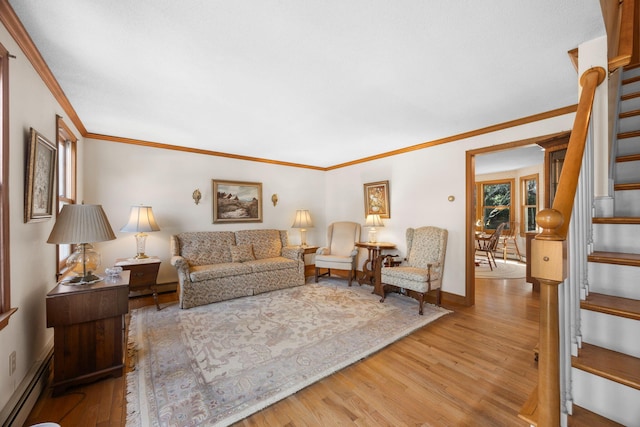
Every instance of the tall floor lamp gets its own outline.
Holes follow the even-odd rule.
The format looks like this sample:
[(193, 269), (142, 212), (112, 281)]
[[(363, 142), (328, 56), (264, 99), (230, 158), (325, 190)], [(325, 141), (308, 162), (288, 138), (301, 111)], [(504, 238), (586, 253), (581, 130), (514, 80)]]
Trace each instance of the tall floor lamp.
[(64, 206), (58, 215), (56, 221), (49, 237), (46, 243), (65, 244), (77, 244), (75, 252), (68, 257), (66, 263), (74, 277), (69, 280), (65, 280), (64, 283), (81, 285), (95, 282), (102, 279), (94, 273), (100, 265), (100, 254), (94, 250), (90, 243), (114, 240), (116, 237), (101, 205), (70, 204)]

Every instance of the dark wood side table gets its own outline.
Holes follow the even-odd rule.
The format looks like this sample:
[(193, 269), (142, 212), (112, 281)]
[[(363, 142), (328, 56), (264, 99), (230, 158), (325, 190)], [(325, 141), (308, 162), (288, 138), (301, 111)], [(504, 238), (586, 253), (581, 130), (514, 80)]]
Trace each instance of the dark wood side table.
[(137, 259), (116, 259), (116, 266), (121, 266), (123, 270), (127, 270), (131, 272), (131, 276), (129, 286), (129, 291), (137, 291), (149, 289), (152, 290), (155, 303), (158, 311), (160, 309), (157, 292), (157, 276), (161, 262), (158, 257), (147, 257), (149, 258)]
[(376, 260), (383, 250), (389, 250), (397, 248), (395, 244), (387, 242), (355, 242), (356, 247), (365, 248), (368, 250), (368, 256), (367, 260), (363, 265), (363, 271), (361, 275), (357, 280), (360, 285), (365, 284), (373, 285), (374, 289), (373, 293), (380, 295), (382, 295), (382, 291), (380, 290), (375, 282), (375, 278)]
[(129, 272), (122, 272), (119, 276), (111, 277), (91, 285), (69, 285), (59, 284), (46, 295), (46, 309), (47, 327), (54, 327), (54, 352), (53, 395), (59, 395), (69, 387), (94, 381), (107, 376), (120, 377), (124, 372), (124, 316), (128, 311), (128, 294)]

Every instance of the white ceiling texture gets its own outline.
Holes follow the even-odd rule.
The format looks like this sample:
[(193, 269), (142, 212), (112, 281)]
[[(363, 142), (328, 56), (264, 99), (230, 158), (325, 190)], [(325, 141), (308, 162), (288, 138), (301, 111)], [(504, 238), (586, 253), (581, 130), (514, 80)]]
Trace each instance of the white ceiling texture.
[(9, 0), (88, 132), (320, 167), (328, 167), (563, 107), (577, 103), (577, 75), (566, 53), (583, 42), (605, 34), (598, 0), (454, 0), (450, 1), (394, 0)]

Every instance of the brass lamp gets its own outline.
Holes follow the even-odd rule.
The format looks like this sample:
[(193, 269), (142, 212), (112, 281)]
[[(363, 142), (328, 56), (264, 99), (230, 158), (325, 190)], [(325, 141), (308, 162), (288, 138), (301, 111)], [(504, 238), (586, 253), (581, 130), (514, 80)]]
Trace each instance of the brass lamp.
[(100, 254), (88, 243), (112, 240), (116, 238), (104, 211), (100, 205), (71, 204), (64, 205), (57, 218), (47, 243), (64, 244), (77, 244), (75, 252), (68, 257), (66, 263), (73, 276), (67, 283), (80, 285), (91, 283), (101, 280), (101, 278), (92, 273), (100, 266)]
[(135, 237), (136, 239), (137, 255), (133, 258), (138, 259), (149, 258), (145, 253), (145, 249), (146, 239), (148, 235), (147, 232), (159, 231), (160, 229), (157, 224), (150, 206), (144, 206), (132, 206), (127, 224), (120, 229), (120, 231), (127, 232), (136, 232)]
[(370, 227), (368, 235), (369, 239), (369, 243), (377, 243), (377, 232), (376, 227), (385, 227), (380, 217), (380, 215), (376, 214), (371, 214), (366, 216), (365, 227)]
[(292, 228), (299, 228), (301, 236), (301, 247), (307, 247), (306, 236), (306, 228), (310, 228), (313, 227), (313, 224), (309, 211), (305, 209), (300, 209), (296, 211), (295, 219)]

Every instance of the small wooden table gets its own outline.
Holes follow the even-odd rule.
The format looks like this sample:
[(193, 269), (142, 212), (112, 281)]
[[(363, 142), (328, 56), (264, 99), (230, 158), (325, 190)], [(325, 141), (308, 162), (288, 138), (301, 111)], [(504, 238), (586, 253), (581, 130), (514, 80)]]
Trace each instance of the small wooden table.
[(368, 251), (368, 256), (367, 260), (363, 265), (363, 271), (361, 276), (357, 280), (360, 285), (365, 284), (374, 285), (374, 291), (372, 292), (380, 295), (381, 291), (376, 288), (375, 278), (376, 260), (383, 250), (395, 249), (397, 245), (387, 242), (356, 242), (354, 246), (361, 248), (366, 248)]
[(137, 291), (149, 289), (152, 290), (155, 303), (158, 311), (160, 309), (157, 292), (157, 276), (161, 262), (158, 257), (149, 257), (147, 258), (137, 259), (133, 258), (129, 259), (117, 259), (115, 265), (131, 272), (130, 275), (129, 291)]
[[(312, 246), (306, 245), (308, 246), (300, 246), (303, 250), (303, 262), (306, 255), (315, 254), (319, 246)], [(316, 264), (311, 264), (307, 265), (305, 262), (305, 278), (309, 277), (314, 275), (315, 265)]]
[(129, 272), (123, 271), (119, 276), (106, 278), (96, 283), (84, 285), (71, 285), (59, 284), (46, 295), (46, 313), (47, 327), (54, 327), (54, 348), (53, 395), (57, 396), (69, 387), (94, 381), (107, 376), (120, 377), (124, 372), (124, 316), (128, 311), (128, 294)]

